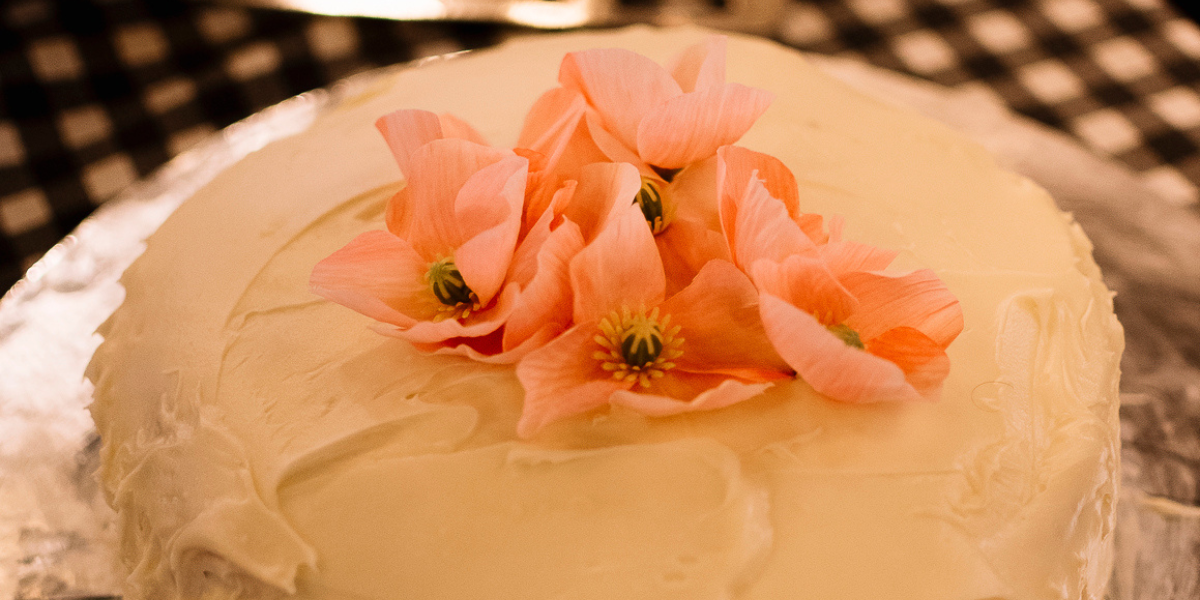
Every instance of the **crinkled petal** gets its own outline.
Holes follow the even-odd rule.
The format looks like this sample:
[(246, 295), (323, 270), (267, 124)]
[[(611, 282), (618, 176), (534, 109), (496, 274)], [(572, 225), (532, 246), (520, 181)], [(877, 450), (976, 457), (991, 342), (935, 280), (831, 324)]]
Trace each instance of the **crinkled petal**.
[(410, 161), (411, 155), (419, 148), (430, 142), (444, 137), (440, 119), (436, 114), (428, 111), (412, 109), (396, 110), (378, 119), (375, 124), (387, 143), (401, 171), (406, 177), (411, 178)]
[(668, 101), (645, 116), (638, 126), (636, 147), (639, 155), (646, 163), (662, 168), (681, 168), (691, 163), (714, 155), (720, 147), (733, 143), (744, 135), (769, 106), (774, 95), (766, 91), (737, 84), (726, 84), (721, 87), (684, 94)]
[(457, 234), (466, 238), (454, 252), (455, 262), (465, 282), (477, 296), (482, 304), (487, 304), (503, 283), (509, 268), (520, 230), (526, 180), (528, 175), (526, 159), (514, 156), (483, 168), (468, 180), (459, 193), (455, 208), (456, 224), (462, 228)]
[(405, 239), (410, 239), (413, 217), (413, 207), (410, 190), (405, 186), (399, 190), (388, 200), (385, 210), (385, 222), (387, 230), (398, 237)]
[[(421, 255), (430, 261), (451, 255), (458, 246), (481, 231), (496, 226), (496, 211), (490, 210), (481, 215), (463, 215), (467, 221), (460, 220), (460, 191), (467, 182), (484, 168), (506, 159), (513, 159), (527, 165), (527, 160), (515, 156), (511, 151), (497, 149), (458, 139), (433, 140), (416, 150), (411, 157), (412, 174), (403, 195), (408, 205), (401, 212), (408, 215), (408, 240)], [(487, 174), (493, 177), (508, 179), (497, 171)], [(517, 168), (515, 163), (510, 163), (509, 168)]]
[(763, 327), (758, 306), (758, 293), (748, 278), (732, 264), (723, 260), (713, 260), (705, 265), (689, 286), (660, 305), (661, 314), (671, 316), (669, 326), (680, 326), (679, 336), (684, 340), (682, 355), (674, 361), (679, 369), (687, 371), (737, 374), (745, 378), (764, 380), (777, 378), (789, 372), (788, 366), (776, 353)]
[(556, 87), (543, 93), (534, 103), (526, 115), (517, 145), (521, 147), (535, 150), (549, 155), (548, 149), (554, 148), (574, 130), (582, 119), (587, 107), (586, 98), (578, 90)]
[(506, 350), (519, 346), (549, 324), (556, 324), (558, 331), (566, 330), (572, 316), (570, 277), (570, 260), (584, 248), (583, 236), (576, 225), (569, 221), (565, 221), (550, 234), (538, 251), (536, 274), (522, 290), (517, 306), (505, 327), (503, 345)]
[(438, 344), (412, 344), (416, 348), (427, 353), (463, 356), (475, 361), (489, 364), (510, 365), (517, 362), (530, 352), (548, 343), (564, 331), (560, 324), (548, 323), (520, 344), (514, 347), (506, 349), (502, 346), (503, 328), (480, 338), (458, 338)]
[(621, 163), (595, 163), (582, 168), (574, 195), (566, 206), (563, 215), (579, 226), (586, 240), (591, 241), (613, 220), (619, 217), (623, 209), (631, 205), (641, 186), (641, 177), (636, 168), (629, 164)]
[(761, 180), (769, 195), (783, 203), (789, 216), (795, 220), (799, 215), (799, 192), (795, 177), (783, 162), (772, 156), (737, 146), (724, 146), (718, 150), (717, 155), (719, 164), (717, 177), (720, 185), (727, 195), (736, 196), (744, 192), (747, 181), (756, 178)]
[(776, 349), (783, 358), (815, 391), (835, 400), (858, 403), (867, 402), (908, 400), (918, 400), (923, 397), (906, 379), (900, 367), (885, 359), (848, 345), (832, 334), (819, 322), (807, 313), (772, 295), (765, 294), (760, 297), (760, 310), (765, 328)]
[(464, 319), (454, 319), (448, 318), (439, 320), (432, 318), (420, 321), (407, 328), (401, 328), (389, 334), (417, 344), (436, 344), (441, 345), (448, 340), (459, 338), (474, 338), (486, 336), (493, 333), (505, 323), (516, 306), (520, 291), (518, 286), (508, 285), (495, 297), (492, 304), (472, 313)]
[(910, 327), (923, 333), (943, 348), (947, 347), (963, 329), (963, 316), (959, 302), (932, 270), (925, 269), (902, 274), (861, 272), (844, 275), (841, 280), (848, 290), (858, 299), (859, 305), (854, 315), (845, 323), (860, 333), (863, 339), (873, 338), (888, 330), (898, 327)]
[(582, 123), (589, 106), (585, 98), (579, 91), (560, 87), (544, 93), (535, 103), (527, 115), (517, 146), (531, 149), (541, 153), (547, 157), (546, 169), (551, 169), (566, 179), (574, 178), (579, 169), (585, 164), (605, 160), (605, 156), (591, 139)]
[(924, 398), (931, 400), (939, 399), (943, 383), (950, 371), (950, 361), (943, 348), (935, 341), (914, 328), (898, 327), (866, 342), (867, 351), (895, 364), (905, 373), (906, 379)]
[(424, 277), (429, 264), (403, 240), (383, 231), (369, 231), (358, 236), (344, 247), (317, 263), (310, 277), (310, 288), (316, 294), (378, 321), (400, 327), (408, 327), (436, 313), (436, 301)]
[(679, 86), (667, 71), (649, 58), (625, 49), (594, 49), (566, 54), (560, 66), (559, 81), (564, 87), (581, 92), (602, 118), (604, 128), (629, 148), (637, 148), (638, 125), (647, 114), (668, 100), (683, 93)]
[(522, 413), (517, 430), (520, 437), (527, 439), (552, 422), (587, 412), (606, 405), (612, 393), (628, 388), (632, 384), (615, 380), (610, 374), (602, 369), (600, 361), (592, 355), (602, 348), (593, 340), (599, 333), (595, 323), (586, 325), (574, 327), (547, 344), (523, 357), (517, 365), (516, 374), (525, 391)]
[(667, 296), (673, 295), (689, 285), (705, 265), (714, 260), (729, 261), (730, 257), (724, 237), (720, 233), (693, 221), (677, 218), (667, 230), (655, 237), (667, 280)]
[[(761, 394), (771, 387), (772, 383), (749, 383), (730, 378), (726, 376), (707, 374), (680, 374), (676, 379), (672, 391), (679, 392), (683, 398), (628, 390), (618, 391), (612, 394), (610, 401), (612, 405), (625, 407), (645, 415), (657, 417), (668, 416), (690, 412), (720, 409), (749, 399)], [(693, 395), (685, 393), (695, 390), (703, 390)], [(714, 384), (713, 379), (720, 382)]]
[[(507, 281), (523, 286), (527, 285), (537, 272), (538, 268), (538, 256), (542, 246), (549, 237), (554, 228), (556, 217), (550, 210), (544, 212), (522, 237), (514, 253), (507, 277)], [(574, 182), (570, 182), (571, 193), (573, 193)]]
[(676, 174), (663, 194), (673, 206), (676, 219), (689, 220), (701, 224), (714, 231), (722, 231), (717, 206), (717, 174), (718, 162), (716, 156), (688, 165)]
[(623, 307), (635, 308), (655, 306), (663, 300), (665, 291), (665, 276), (654, 238), (639, 207), (634, 203), (618, 211), (618, 216), (603, 229), (593, 242), (576, 255), (571, 264), (571, 278), (574, 295), (574, 321), (578, 323), (594, 322)]
[(653, 174), (653, 170), (643, 162), (636, 152), (636, 146), (629, 146), (611, 133), (606, 129), (600, 116), (595, 110), (589, 109), (584, 119), (585, 127), (588, 138), (597, 149), (611, 162), (627, 163), (635, 165), (643, 172), (647, 174)]
[(549, 183), (549, 180), (559, 181), (554, 173), (543, 172), (531, 173), (525, 201), (522, 237), (530, 233), (540, 220), (547, 218), (552, 222), (556, 222), (558, 218), (565, 210), (576, 190), (578, 183), (575, 179), (562, 181), (555, 187)]
[(887, 250), (866, 244), (848, 241), (835, 241), (820, 247), (819, 252), (832, 273), (839, 276), (859, 271), (881, 271), (887, 268), (895, 259), (899, 252), (892, 250)]
[(720, 196), (718, 206), (723, 232), (729, 246), (732, 259), (740, 268), (745, 269), (762, 260), (779, 261), (801, 253), (814, 254), (816, 246), (812, 241), (789, 216), (785, 205), (777, 199), (772, 197), (760, 179), (753, 177), (744, 182), (736, 193), (732, 192), (735, 188), (723, 177), (720, 162), (718, 168), (718, 192)]
[(725, 64), (727, 37), (722, 35), (712, 35), (705, 41), (686, 48), (673, 62), (669, 69), (673, 77), (684, 92), (703, 90), (719, 87), (725, 83)]
[(806, 255), (793, 255), (778, 263), (763, 260), (754, 264), (751, 270), (751, 276), (760, 292), (773, 295), (806, 312), (825, 325), (835, 325), (843, 323), (855, 313), (858, 307), (858, 301), (826, 267), (821, 259)]

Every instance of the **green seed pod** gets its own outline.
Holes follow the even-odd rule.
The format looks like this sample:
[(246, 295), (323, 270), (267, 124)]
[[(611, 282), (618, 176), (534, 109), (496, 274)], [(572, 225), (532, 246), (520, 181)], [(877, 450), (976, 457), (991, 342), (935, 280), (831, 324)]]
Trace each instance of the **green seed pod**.
[(626, 364), (633, 367), (643, 367), (652, 363), (659, 357), (663, 349), (663, 335), (657, 323), (649, 320), (643, 320), (633, 324), (621, 335), (621, 352)]
[(637, 203), (652, 231), (657, 234), (665, 230), (669, 222), (660, 182), (652, 178), (642, 177), (642, 184), (633, 201)]
[(455, 306), (459, 304), (467, 304), (473, 302), (473, 292), (466, 284), (453, 259), (454, 258), (446, 258), (431, 264), (426, 276), (435, 297), (443, 304), (449, 306)]
[(860, 349), (865, 349), (865, 345), (862, 341), (858, 333), (844, 324), (837, 324), (826, 328), (849, 346)]

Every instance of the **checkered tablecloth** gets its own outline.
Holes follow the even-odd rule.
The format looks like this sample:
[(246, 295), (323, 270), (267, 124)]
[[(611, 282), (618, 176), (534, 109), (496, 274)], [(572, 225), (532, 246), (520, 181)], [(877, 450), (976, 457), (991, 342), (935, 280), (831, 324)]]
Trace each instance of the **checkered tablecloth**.
[[(493, 45), (520, 31), (487, 24), (404, 23), (230, 8), (199, 0), (2, 0), (0, 8), (0, 288), (7, 289), (39, 257), (99, 205), (185, 149), (228, 124), (293, 95), (373, 67), (455, 50)], [(861, 58), (874, 64), (994, 97), (1018, 112), (1070, 133), (1099, 154), (1112, 156), (1143, 175), (1148, 183), (1174, 202), (1196, 206), (1200, 171), (1200, 28), (1162, 0), (792, 0), (772, 36), (802, 50)]]

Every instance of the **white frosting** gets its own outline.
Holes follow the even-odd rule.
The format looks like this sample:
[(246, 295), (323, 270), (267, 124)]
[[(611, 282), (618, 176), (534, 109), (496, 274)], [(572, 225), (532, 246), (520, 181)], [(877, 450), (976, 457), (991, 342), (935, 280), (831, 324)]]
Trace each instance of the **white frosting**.
[(852, 406), (825, 400), (799, 382), (778, 385), (762, 397), (716, 412), (652, 419), (621, 411), (556, 424), (530, 443), (514, 439), (522, 393), (511, 369), (419, 354), (401, 341), (371, 333), (365, 317), (311, 295), (306, 282), (312, 265), (363, 230), (381, 228), (384, 203), (398, 187), (398, 169), (372, 125), (376, 117), (397, 108), (424, 108), (463, 116), (499, 146), (514, 144), (524, 111), (553, 82), (564, 51), (623, 45), (662, 61), (705, 34), (699, 30), (630, 31), (540, 37), (407, 71), (321, 119), (307, 132), (255, 152), (202, 190), (165, 224), (124, 279), (129, 296), (101, 332), (106, 339), (88, 372), (98, 388), (93, 413), (104, 440), (102, 481), (121, 522), (129, 598), (247, 598), (487, 600), (736, 599), (1100, 599), (1110, 570), (1117, 460), (1117, 380), (1123, 337), (1082, 231), (1033, 183), (998, 168), (985, 152), (942, 126), (863, 96), (820, 73), (796, 53), (760, 40), (733, 38), (728, 49), (728, 80), (772, 90), (777, 100), (741, 144), (780, 157), (797, 174), (804, 211), (846, 215), (848, 238), (903, 250), (897, 266), (934, 268), (962, 302), (966, 329), (948, 350), (953, 365), (940, 403)]

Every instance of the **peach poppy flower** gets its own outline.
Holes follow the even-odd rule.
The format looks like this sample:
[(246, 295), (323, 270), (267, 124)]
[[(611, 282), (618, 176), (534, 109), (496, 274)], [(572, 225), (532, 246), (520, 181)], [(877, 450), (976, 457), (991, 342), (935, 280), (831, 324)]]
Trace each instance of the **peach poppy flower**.
[(560, 66), (559, 81), (563, 89), (581, 95), (586, 101), (584, 119), (591, 139), (597, 148), (613, 161), (649, 166), (661, 171), (680, 169), (714, 155), (717, 149), (740, 138), (767, 108), (773, 96), (769, 92), (725, 81), (725, 37), (715, 35), (707, 41), (686, 49), (670, 72), (645, 56), (623, 49), (599, 49), (568, 53)]
[[(410, 157), (414, 151), (432, 141), (442, 139), (462, 139), (486, 146), (487, 142), (470, 124), (448, 113), (439, 114), (417, 109), (401, 109), (385, 115), (376, 121), (376, 127), (382, 135), (402, 172), (408, 177)], [(556, 151), (551, 142), (546, 142), (535, 148), (516, 147), (513, 151), (529, 160), (529, 178), (527, 182), (521, 238), (525, 235), (567, 179), (561, 176), (557, 162), (561, 155), (561, 149)], [(398, 203), (393, 203), (389, 208), (403, 207)], [(561, 146), (564, 142), (556, 142)]]
[(422, 345), (439, 345), (451, 340), (472, 340), (493, 334), (505, 321), (518, 300), (519, 287), (506, 284), (506, 276), (517, 244), (529, 161), (510, 152), (460, 139), (434, 139), (407, 154), (408, 184), (392, 200), (385, 218), (387, 231), (366, 232), (316, 265), (309, 281), (314, 292), (380, 321), (379, 331)]
[(658, 245), (669, 267), (671, 291), (682, 289), (708, 260), (728, 258), (717, 228), (704, 217), (715, 214), (716, 191), (712, 181), (714, 155), (718, 148), (739, 139), (765, 111), (773, 96), (768, 92), (725, 81), (725, 37), (715, 36), (684, 51), (669, 70), (641, 55), (622, 49), (596, 49), (567, 54), (560, 67), (559, 86), (541, 96), (527, 118), (518, 144), (552, 156), (562, 177), (572, 178), (582, 164), (604, 160), (635, 164), (643, 176), (641, 189), (634, 198), (655, 234), (663, 236)]
[(401, 171), (406, 177), (410, 176), (409, 167), (411, 155), (419, 148), (432, 141), (440, 139), (462, 139), (486, 146), (489, 145), (482, 135), (466, 122), (448, 113), (444, 113), (440, 115), (427, 111), (415, 109), (401, 109), (380, 117), (375, 124), (391, 151)]
[(937, 399), (950, 365), (944, 350), (963, 329), (960, 303), (941, 280), (929, 269), (897, 274), (885, 272), (897, 253), (841, 239), (837, 231), (826, 243), (817, 245), (790, 214), (785, 202), (773, 196), (752, 163), (757, 158), (742, 152), (723, 152), (724, 171), (721, 180), (721, 218), (736, 263), (750, 275), (759, 292), (760, 312), (768, 336), (783, 359), (815, 390), (831, 398), (850, 402)]
[(759, 320), (756, 293), (748, 278), (727, 261), (710, 261), (688, 287), (666, 299), (666, 279), (654, 240), (637, 206), (623, 206), (591, 244), (573, 258), (570, 266), (574, 326), (552, 341), (528, 354), (517, 364), (517, 375), (525, 389), (525, 402), (517, 433), (527, 439), (547, 424), (610, 404), (626, 406), (649, 415), (664, 415), (723, 407), (759, 395), (773, 380), (788, 376), (789, 370), (772, 349)]

